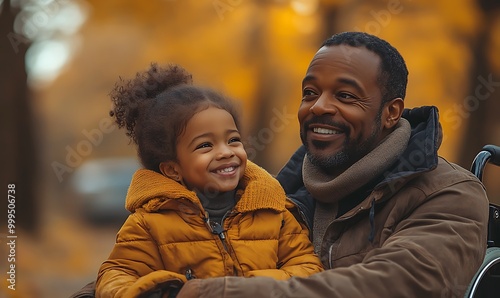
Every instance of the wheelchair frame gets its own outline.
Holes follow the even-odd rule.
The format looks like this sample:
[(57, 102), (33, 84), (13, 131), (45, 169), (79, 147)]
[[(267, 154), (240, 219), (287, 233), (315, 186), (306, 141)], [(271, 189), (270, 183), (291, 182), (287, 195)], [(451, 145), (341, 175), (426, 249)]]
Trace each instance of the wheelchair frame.
[[(488, 234), (487, 239), (487, 250), (484, 260), (482, 264), (469, 285), (464, 297), (469, 298), (476, 297), (499, 297), (500, 293), (500, 206), (490, 203), (489, 208)], [(476, 156), (471, 167), (471, 172), (475, 175), (482, 181), (483, 173), (485, 166), (489, 163), (500, 166), (500, 147), (492, 145), (485, 145), (482, 149)]]

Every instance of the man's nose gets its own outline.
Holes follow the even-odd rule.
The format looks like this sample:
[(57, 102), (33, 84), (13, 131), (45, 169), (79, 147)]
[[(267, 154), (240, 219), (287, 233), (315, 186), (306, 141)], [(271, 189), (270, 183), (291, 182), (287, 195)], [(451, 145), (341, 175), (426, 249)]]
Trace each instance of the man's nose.
[(338, 111), (335, 103), (335, 99), (330, 96), (327, 94), (323, 93), (314, 103), (310, 108), (310, 112), (316, 115), (330, 114), (334, 114)]

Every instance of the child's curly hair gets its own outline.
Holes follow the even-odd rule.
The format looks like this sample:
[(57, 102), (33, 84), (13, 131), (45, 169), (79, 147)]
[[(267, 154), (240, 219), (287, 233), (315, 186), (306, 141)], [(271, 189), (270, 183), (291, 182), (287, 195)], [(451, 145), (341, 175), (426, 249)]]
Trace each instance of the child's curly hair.
[(156, 63), (152, 63), (149, 69), (143, 72), (138, 72), (134, 79), (125, 80), (121, 78), (115, 85), (110, 94), (113, 105), (110, 115), (115, 117), (119, 128), (126, 127), (126, 133), (138, 147), (138, 155), (145, 168), (159, 172), (159, 164), (164, 161), (177, 160), (176, 149), (177, 138), (182, 134), (189, 119), (198, 112), (212, 106), (225, 110), (231, 114), (239, 130), (239, 116), (233, 103), (223, 95), (210, 89), (192, 85), (192, 75), (179, 65), (170, 64), (165, 67), (160, 67)]

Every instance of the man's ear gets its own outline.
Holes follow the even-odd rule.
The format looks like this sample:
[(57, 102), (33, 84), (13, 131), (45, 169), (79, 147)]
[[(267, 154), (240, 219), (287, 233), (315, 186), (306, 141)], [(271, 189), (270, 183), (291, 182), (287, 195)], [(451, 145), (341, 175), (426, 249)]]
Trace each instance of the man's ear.
[(161, 172), (164, 176), (168, 177), (176, 181), (181, 182), (182, 178), (180, 174), (179, 168), (177, 163), (173, 161), (169, 161), (165, 162), (161, 162), (159, 166), (159, 168)]
[(381, 118), (382, 124), (385, 129), (392, 129), (399, 121), (403, 112), (404, 108), (404, 102), (402, 98), (397, 98), (393, 99), (384, 106)]

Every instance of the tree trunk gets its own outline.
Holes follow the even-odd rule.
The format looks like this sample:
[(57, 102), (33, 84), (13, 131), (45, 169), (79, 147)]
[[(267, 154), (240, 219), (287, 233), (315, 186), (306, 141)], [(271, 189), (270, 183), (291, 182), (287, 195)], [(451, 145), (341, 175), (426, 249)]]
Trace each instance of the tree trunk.
[(1, 149), (1, 187), (7, 196), (9, 186), (15, 185), (15, 204), (9, 205), (6, 197), (0, 205), (3, 219), (7, 216), (7, 209), (15, 209), (15, 229), (21, 228), (25, 231), (34, 232), (37, 226), (38, 218), (35, 196), (35, 176), (37, 167), (36, 156), (37, 148), (34, 141), (33, 124), (25, 66), (25, 54), (28, 46), (26, 38), (14, 33), (13, 26), (17, 13), (16, 9), (12, 8), (9, 0), (2, 2), (2, 9), (0, 17), (0, 74), (1, 114), (0, 118), (2, 122), (0, 131)]
[[(474, 66), (471, 71), (470, 84), (468, 95), (459, 102), (461, 109), (461, 114), (467, 118), (467, 124), (464, 128), (464, 136), (461, 147), (457, 148), (459, 155), (458, 163), (465, 168), (469, 168), (475, 156), (482, 148), (485, 144), (492, 144), (500, 146), (500, 141), (497, 136), (500, 136), (500, 125), (498, 125), (498, 114), (500, 110), (500, 78), (498, 72), (491, 68), (491, 64), (488, 60), (488, 47), (491, 46), (489, 41), (492, 37), (494, 33), (494, 29), (493, 25), (500, 9), (500, 3), (493, 0), (481, 0), (477, 2), (482, 9), (484, 24), (481, 31), (477, 33), (477, 38), (472, 47), (474, 61)], [(500, 203), (500, 186), (496, 180), (500, 172), (499, 168), (491, 167), (484, 176), (484, 181), (491, 201), (498, 204)]]

